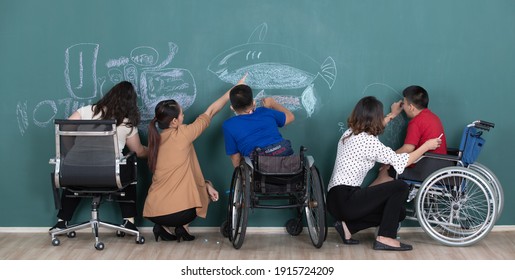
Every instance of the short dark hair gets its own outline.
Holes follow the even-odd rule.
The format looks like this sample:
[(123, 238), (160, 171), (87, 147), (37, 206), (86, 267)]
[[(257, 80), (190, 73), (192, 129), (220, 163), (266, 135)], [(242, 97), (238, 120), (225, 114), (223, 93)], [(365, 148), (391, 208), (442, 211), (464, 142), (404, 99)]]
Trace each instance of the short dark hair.
[(428, 93), (423, 87), (415, 85), (413, 85), (408, 87), (403, 90), (403, 95), (409, 103), (413, 104), (417, 109), (421, 110), (427, 108), (428, 108), (429, 100)]
[(383, 122), (384, 118), (383, 113), (383, 104), (373, 96), (367, 96), (359, 100), (352, 112), (347, 121), (349, 127), (352, 131), (354, 135), (364, 132), (376, 136), (382, 134), (385, 128)]
[(231, 89), (230, 94), (230, 98), (231, 104), (234, 110), (238, 111), (243, 110), (247, 108), (253, 104), (253, 95), (252, 90), (248, 85), (242, 84), (241, 85), (237, 85)]

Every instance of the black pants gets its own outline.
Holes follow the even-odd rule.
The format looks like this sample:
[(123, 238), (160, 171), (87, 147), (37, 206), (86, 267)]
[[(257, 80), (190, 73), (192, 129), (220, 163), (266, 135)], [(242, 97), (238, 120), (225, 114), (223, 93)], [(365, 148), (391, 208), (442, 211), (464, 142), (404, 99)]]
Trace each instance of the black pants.
[(153, 217), (147, 217), (148, 219), (156, 224), (157, 224), (168, 227), (178, 227), (191, 223), (196, 217), (196, 210), (195, 208), (192, 208), (178, 212), (166, 215)]
[[(136, 185), (128, 185), (124, 190), (126, 196), (117, 197), (123, 218), (129, 218), (137, 216), (136, 197)], [(70, 197), (71, 191), (65, 190), (61, 196), (61, 208), (57, 215), (58, 218), (66, 221), (70, 221), (81, 200), (81, 197)]]
[(328, 211), (335, 219), (345, 222), (350, 232), (354, 233), (367, 228), (379, 226), (379, 230), (378, 235), (392, 238), (396, 238), (398, 223), (406, 218), (406, 214), (405, 203), (409, 192), (409, 188), (408, 184), (401, 180), (395, 180), (371, 187), (361, 188), (342, 185), (331, 188), (327, 196), (327, 205)]

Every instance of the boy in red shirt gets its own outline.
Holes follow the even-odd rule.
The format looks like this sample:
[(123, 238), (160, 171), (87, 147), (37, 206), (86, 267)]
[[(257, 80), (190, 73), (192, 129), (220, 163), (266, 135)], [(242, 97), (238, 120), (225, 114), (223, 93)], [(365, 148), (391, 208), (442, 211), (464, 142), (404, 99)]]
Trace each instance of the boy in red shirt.
[[(406, 137), (403, 146), (396, 150), (397, 153), (409, 153), (415, 150), (426, 141), (430, 139), (439, 137), (442, 141), (440, 147), (432, 151), (432, 153), (447, 154), (446, 138), (443, 126), (439, 117), (428, 109), (429, 98), (426, 90), (420, 86), (412, 85), (403, 90), (404, 99), (391, 105), (391, 112), (388, 117), (392, 119), (403, 111), (406, 113), (407, 117), (411, 119), (408, 124)], [(372, 186), (383, 182), (392, 180), (392, 178), (388, 173), (389, 165), (381, 166), (377, 179), (370, 185)]]

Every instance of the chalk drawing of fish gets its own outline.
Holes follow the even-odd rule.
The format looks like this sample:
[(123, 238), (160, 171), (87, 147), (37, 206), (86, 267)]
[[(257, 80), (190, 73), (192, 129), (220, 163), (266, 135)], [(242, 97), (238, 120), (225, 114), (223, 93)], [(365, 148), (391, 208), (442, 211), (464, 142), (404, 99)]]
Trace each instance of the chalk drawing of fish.
[(284, 90), (305, 88), (299, 98), (297, 91), (290, 99), (283, 96), (277, 99), (283, 106), (297, 110), (302, 108), (294, 104), (301, 102), (309, 118), (316, 109), (317, 101), (313, 82), (319, 77), (323, 79), (331, 90), (335, 82), (337, 74), (336, 62), (329, 55), (322, 64), (293, 48), (283, 45), (263, 42), (268, 29), (267, 24), (263, 23), (254, 30), (249, 38), (247, 43), (236, 46), (216, 56), (208, 66), (208, 70), (216, 75), (223, 81), (234, 84), (247, 72), (246, 84), (255, 89), (279, 89)]

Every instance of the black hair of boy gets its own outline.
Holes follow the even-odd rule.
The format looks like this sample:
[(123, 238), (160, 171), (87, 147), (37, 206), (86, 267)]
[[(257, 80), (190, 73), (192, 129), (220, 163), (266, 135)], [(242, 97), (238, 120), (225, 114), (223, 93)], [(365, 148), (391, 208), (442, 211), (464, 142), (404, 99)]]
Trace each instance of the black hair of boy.
[(246, 109), (253, 104), (253, 93), (251, 88), (247, 85), (241, 84), (242, 85), (237, 85), (231, 89), (230, 94), (230, 99), (231, 105), (235, 111), (240, 111)]
[(428, 108), (429, 100), (428, 94), (426, 90), (419, 86), (413, 85), (404, 89), (403, 94), (403, 95), (409, 103), (413, 104), (416, 108), (420, 110)]

